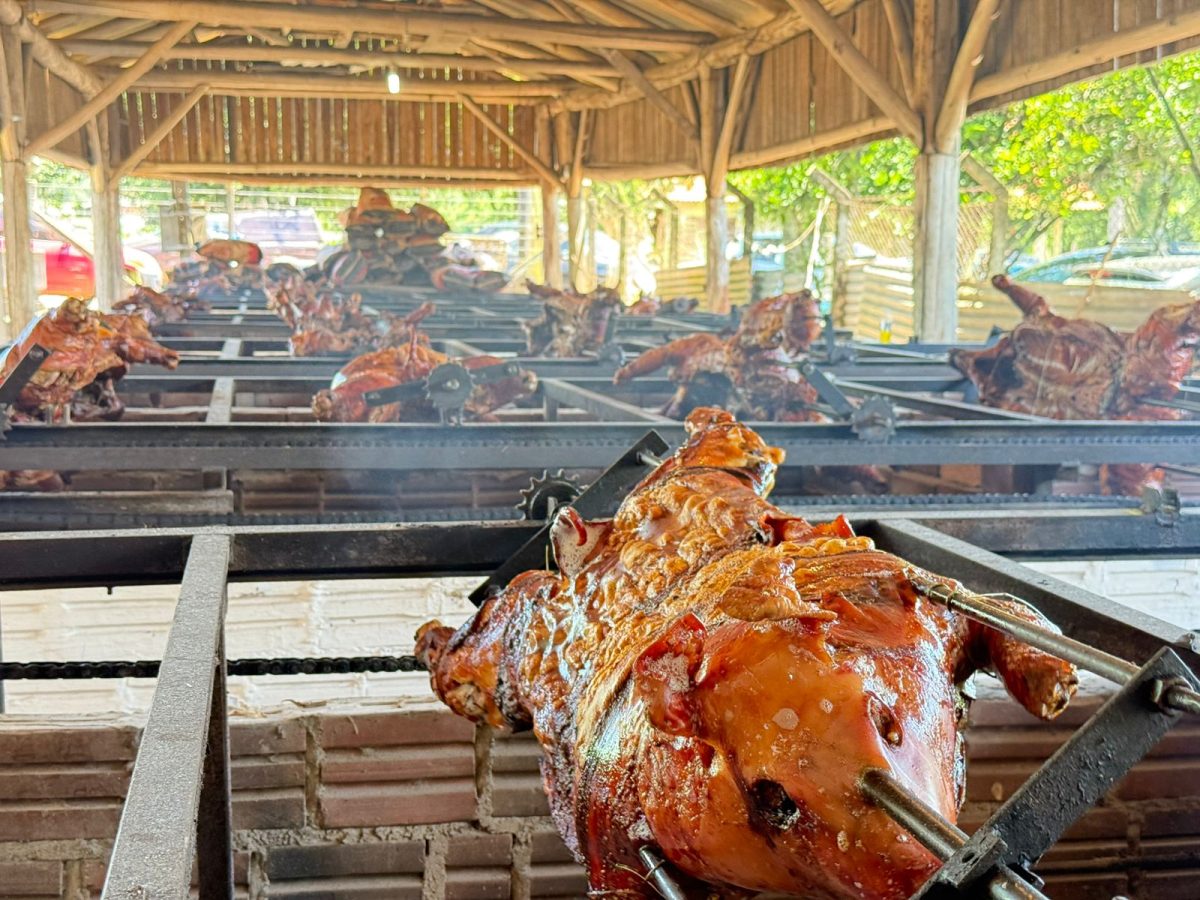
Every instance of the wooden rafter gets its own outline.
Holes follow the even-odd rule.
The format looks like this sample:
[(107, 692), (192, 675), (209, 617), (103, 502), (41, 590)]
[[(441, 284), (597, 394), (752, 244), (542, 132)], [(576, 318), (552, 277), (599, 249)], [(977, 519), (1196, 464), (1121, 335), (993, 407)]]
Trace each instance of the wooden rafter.
[(0, 0), (0, 25), (8, 28), (23, 42), (29, 45), (31, 56), (47, 69), (87, 96), (97, 93), (104, 85), (104, 81), (89, 69), (72, 60), (27, 19), (21, 6), (14, 0)]
[(186, 35), (196, 24), (192, 21), (179, 21), (161, 38), (149, 47), (143, 56), (127, 69), (123, 70), (83, 105), (64, 119), (30, 141), (25, 152), (35, 156), (40, 150), (54, 146), (76, 131), (111, 103), (161, 60), (162, 54)]
[(715, 138), (712, 162), (707, 176), (713, 183), (720, 184), (724, 182), (728, 173), (733, 137), (739, 120), (750, 68), (750, 58), (744, 55), (738, 60), (731, 78), (729, 91), (725, 104), (724, 114)]
[[(566, 75), (574, 77), (580, 75), (613, 76), (612, 68), (608, 63), (558, 60), (493, 59), (452, 54), (431, 54), (393, 50), (365, 50), (288, 46), (285, 41), (284, 46), (212, 43), (202, 44), (179, 44), (167, 51), (164, 58), (203, 61), (224, 61), (257, 62), (306, 67), (337, 66), (355, 66), (363, 68), (390, 67), (401, 69), (414, 69), (451, 67), (469, 71), (495, 72), (499, 67), (523, 76)], [(114, 42), (67, 40), (56, 44), (68, 53), (103, 58), (131, 58), (139, 56), (150, 45), (132, 41)]]
[(462, 106), (480, 121), (488, 131), (509, 147), (529, 165), (539, 176), (545, 182), (556, 185), (561, 183), (557, 174), (537, 156), (533, 150), (525, 146), (498, 123), (481, 107), (465, 95), (460, 95), (458, 99)]
[(808, 23), (813, 33), (829, 53), (884, 114), (888, 115), (903, 134), (920, 143), (922, 139), (922, 126), (920, 118), (905, 99), (889, 84), (887, 80), (863, 54), (837, 21), (818, 0), (787, 0), (791, 5)]
[(905, 0), (881, 0), (887, 18), (894, 52), (900, 73), (905, 95), (910, 105), (914, 103), (913, 74), (913, 51), (912, 26), (909, 7)]
[(1000, 0), (978, 0), (955, 59), (936, 121), (934, 132), (934, 145), (941, 150), (948, 150), (955, 137), (961, 130), (966, 113), (970, 93), (990, 29), (997, 16)]
[(735, 24), (726, 19), (703, 8), (682, 0), (638, 0), (639, 7), (666, 21), (680, 22), (721, 37), (730, 37), (741, 31)]
[(226, 0), (179, 0), (145, 3), (98, 0), (84, 3), (79, 0), (39, 0), (39, 8), (47, 11), (78, 12), (167, 21), (197, 21), (211, 26), (258, 27), (265, 22), (277, 22), (290, 28), (340, 35), (352, 20), (356, 34), (391, 36), (400, 34), (439, 35), (451, 32), (470, 37), (483, 36), (584, 47), (600, 47), (634, 50), (692, 49), (711, 39), (702, 33), (669, 29), (637, 29), (443, 12), (407, 4), (394, 4), (392, 9), (346, 5), (334, 7)]

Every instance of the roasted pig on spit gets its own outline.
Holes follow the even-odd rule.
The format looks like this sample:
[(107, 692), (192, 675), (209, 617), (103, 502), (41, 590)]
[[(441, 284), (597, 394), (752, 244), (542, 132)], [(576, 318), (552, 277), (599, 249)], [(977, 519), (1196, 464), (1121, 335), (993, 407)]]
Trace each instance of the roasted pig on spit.
[(681, 419), (699, 406), (713, 405), (729, 409), (748, 418), (765, 421), (815, 421), (821, 417), (810, 408), (819, 401), (815, 391), (793, 365), (802, 358), (821, 332), (819, 308), (813, 295), (806, 291), (761, 299), (748, 307), (733, 335), (725, 339), (708, 332), (686, 336), (641, 354), (637, 359), (617, 371), (613, 382), (620, 384), (669, 366), (669, 379), (677, 385), (676, 393), (664, 408), (662, 414)]
[(532, 356), (560, 358), (581, 356), (586, 353), (598, 351), (605, 343), (610, 321), (622, 303), (616, 292), (606, 288), (598, 288), (588, 294), (579, 294), (573, 291), (563, 291), (531, 282), (526, 282), (531, 295), (544, 301), (543, 314), (536, 319), (521, 322), (527, 338), (527, 355)]
[[(823, 898), (905, 898), (938, 867), (938, 860), (863, 797), (858, 784), (867, 770), (884, 770), (953, 823), (963, 799), (965, 764), (962, 734), (968, 702), (963, 683), (978, 669), (993, 669), (1017, 701), (1035, 715), (1051, 719), (1064, 709), (1077, 686), (1074, 667), (965, 618), (926, 597), (930, 584), (959, 588), (951, 579), (926, 572), (854, 535), (845, 518), (813, 525), (766, 501), (783, 454), (720, 410), (698, 409), (688, 417), (686, 443), (633, 491), (610, 521), (585, 521), (569, 506), (557, 515), (551, 536), (558, 571), (526, 571), (490, 599), (458, 631), (431, 621), (417, 632), (417, 654), (429, 668), (434, 692), (458, 714), (493, 727), (533, 729), (543, 749), (542, 773), (556, 827), (587, 871), (592, 897), (652, 898), (637, 851), (654, 844), (702, 896), (746, 896), (743, 891), (778, 891)], [(1016, 601), (992, 601), (1046, 627), (1040, 615)]]
[[(150, 363), (174, 369), (180, 360), (177, 353), (155, 341), (141, 312), (101, 314), (89, 310), (86, 301), (68, 297), (60, 306), (35, 318), (17, 337), (12, 347), (0, 357), (0, 380), (6, 379), (32, 346), (39, 345), (51, 352), (22, 389), (14, 405), (13, 422), (44, 420), (59, 421), (70, 417), (79, 421), (119, 419), (124, 410), (115, 388), (132, 363)], [(0, 486), (18, 490), (61, 490), (62, 480), (56, 473), (45, 471), (0, 472)]]
[[(404, 400), (372, 407), (367, 403), (365, 395), (372, 391), (418, 382), (426, 378), (440, 365), (454, 361), (471, 370), (504, 362), (497, 357), (481, 356), (455, 360), (431, 348), (422, 334), (414, 330), (407, 344), (386, 348), (357, 357), (339, 371), (328, 389), (323, 389), (314, 396), (312, 406), (314, 415), (319, 421), (384, 423), (391, 422), (433, 422), (439, 419), (438, 411), (424, 394), (417, 393)], [(533, 393), (537, 390), (537, 376), (527, 370), (518, 374), (474, 386), (463, 407), (464, 417), (476, 421), (494, 421), (493, 411)]]
[(185, 321), (191, 311), (205, 311), (211, 309), (211, 304), (183, 294), (161, 293), (145, 286), (138, 286), (128, 297), (113, 306), (116, 312), (132, 313), (139, 312), (151, 327), (164, 323), (175, 323)]
[[(952, 350), (948, 359), (976, 386), (982, 403), (1004, 409), (1065, 420), (1167, 420), (1181, 418), (1181, 411), (1150, 403), (1176, 397), (1182, 382), (1192, 369), (1200, 336), (1200, 301), (1158, 308), (1134, 333), (1120, 333), (1100, 323), (1083, 319), (1068, 319), (1054, 314), (1043, 297), (999, 274), (992, 283), (1013, 300), (1023, 314), (1023, 321), (991, 347), (981, 350)], [(1152, 466), (1125, 464), (1103, 467), (1104, 487), (1112, 493), (1138, 493), (1144, 484), (1161, 484), (1162, 473)]]
[(268, 305), (293, 331), (289, 346), (294, 356), (305, 356), (360, 352), (378, 347), (380, 337), (375, 320), (362, 312), (362, 297), (356, 293), (340, 295), (326, 289), (320, 289), (311, 282), (294, 279), (270, 292)]

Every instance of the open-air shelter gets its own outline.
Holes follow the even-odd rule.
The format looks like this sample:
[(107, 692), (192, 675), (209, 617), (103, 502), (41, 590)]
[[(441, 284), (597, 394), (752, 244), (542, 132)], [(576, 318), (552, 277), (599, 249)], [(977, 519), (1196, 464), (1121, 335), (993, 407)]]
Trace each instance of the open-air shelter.
[[(129, 174), (179, 180), (497, 187), (536, 184), (542, 193), (545, 272), (552, 282), (560, 270), (557, 201), (565, 193), (572, 265), (580, 247), (583, 180), (703, 175), (708, 195), (707, 294), (716, 310), (727, 302), (725, 182), (728, 171), (780, 163), (896, 134), (918, 146), (914, 279), (918, 333), (928, 341), (952, 341), (955, 333), (955, 251), (961, 127), (967, 114), (1194, 46), (1200, 33), (1200, 1), (1186, 0), (511, 0), (234, 2), (229, 0), (0, 0), (0, 97), (6, 247), (28, 246), (27, 164), (39, 154), (91, 172), (98, 298), (110, 304), (121, 288), (118, 186)], [(34, 282), (28, 253), (5, 254), (9, 328), (19, 327), (34, 310)]]

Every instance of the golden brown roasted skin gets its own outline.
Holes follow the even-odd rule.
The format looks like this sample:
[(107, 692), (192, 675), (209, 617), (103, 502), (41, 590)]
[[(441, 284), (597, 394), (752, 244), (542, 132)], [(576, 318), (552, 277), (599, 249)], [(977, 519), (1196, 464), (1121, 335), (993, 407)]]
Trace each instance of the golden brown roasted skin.
[[(995, 287), (1008, 295), (1023, 313), (1023, 321), (991, 347), (980, 351), (952, 350), (948, 359), (977, 387), (982, 403), (1000, 408), (1065, 420), (1167, 420), (1180, 418), (1180, 411), (1148, 405), (1147, 400), (1172, 399), (1193, 366), (1200, 339), (1200, 301), (1163, 307), (1155, 311), (1133, 334), (1117, 332), (1101, 323), (1055, 315), (1043, 297), (999, 274), (992, 279)], [(1102, 482), (1109, 493), (1138, 493), (1143, 485), (1161, 483), (1161, 472), (1149, 465), (1126, 464), (1103, 467)]]
[(537, 319), (522, 321), (522, 327), (526, 334), (528, 355), (558, 358), (579, 356), (599, 350), (603, 346), (611, 317), (616, 314), (622, 302), (615, 291), (601, 287), (587, 294), (579, 294), (571, 290), (562, 291), (527, 280), (527, 287), (532, 295), (544, 301), (543, 313)]
[(419, 631), (417, 653), (430, 668), (432, 688), (457, 714), (498, 727), (533, 728), (544, 751), (542, 772), (556, 826), (587, 870), (592, 897), (652, 898), (636, 850), (655, 844), (695, 887), (729, 896), (762, 889), (825, 898), (907, 898), (938, 867), (936, 859), (861, 796), (857, 781), (868, 768), (885, 769), (953, 822), (964, 794), (964, 755), (961, 734), (966, 702), (959, 685), (977, 668), (994, 667), (1026, 709), (1048, 718), (1063, 710), (1075, 688), (1073, 667), (969, 622), (915, 592), (916, 567), (856, 536), (843, 518), (817, 526), (785, 514), (766, 500), (783, 454), (722, 411), (701, 408), (687, 418), (688, 442), (629, 495), (611, 521), (585, 522), (567, 507), (551, 529), (559, 572), (526, 571), (456, 631), (431, 621)]
[(177, 323), (185, 320), (191, 311), (203, 311), (211, 308), (211, 304), (183, 294), (162, 293), (145, 286), (138, 286), (123, 300), (114, 305), (114, 311), (130, 313), (140, 312), (147, 322), (152, 327), (161, 323)]

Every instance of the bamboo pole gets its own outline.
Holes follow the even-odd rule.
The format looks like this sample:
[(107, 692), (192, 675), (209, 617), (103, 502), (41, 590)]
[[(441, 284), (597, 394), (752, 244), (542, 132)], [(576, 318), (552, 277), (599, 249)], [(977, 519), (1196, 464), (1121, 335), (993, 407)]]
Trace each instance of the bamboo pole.
[(508, 146), (536, 172), (544, 182), (551, 184), (561, 184), (558, 175), (551, 169), (531, 150), (527, 148), (483, 110), (479, 105), (464, 95), (457, 97), (461, 105), (480, 121), (488, 131)]
[(185, 92), (202, 83), (209, 84), (211, 93), (224, 96), (315, 97), (325, 96), (343, 99), (382, 99), (394, 102), (437, 100), (455, 100), (466, 90), (475, 98), (489, 102), (538, 103), (558, 94), (566, 81), (523, 82), (416, 79), (402, 80), (401, 93), (392, 95), (388, 90), (384, 78), (375, 76), (338, 76), (265, 72), (241, 73), (229, 71), (203, 70), (192, 71), (156, 70), (142, 77), (135, 85), (136, 89)]
[(922, 134), (921, 120), (905, 98), (896, 92), (874, 65), (862, 54), (838, 22), (818, 0), (786, 0), (792, 7), (806, 19), (813, 33), (842, 68), (880, 109), (892, 119), (901, 133), (919, 142)]
[(191, 110), (208, 89), (208, 85), (198, 85), (178, 104), (170, 112), (146, 138), (144, 142), (132, 151), (111, 173), (112, 180), (118, 182), (133, 171), (162, 141)]
[(39, 0), (39, 9), (49, 12), (65, 12), (164, 21), (196, 21), (209, 26), (261, 27), (265, 23), (276, 23), (286, 28), (342, 35), (351, 27), (355, 33), (391, 37), (399, 35), (441, 36), (449, 33), (470, 38), (478, 36), (576, 46), (653, 51), (689, 49), (708, 43), (712, 37), (701, 32), (652, 28), (639, 29), (442, 12), (407, 4), (394, 4), (388, 9), (364, 7), (326, 7), (313, 4), (300, 5), (226, 0), (158, 0), (151, 2), (120, 2), (116, 0), (74, 0)]
[(163, 53), (190, 32), (196, 23), (191, 21), (180, 21), (161, 38), (153, 44), (139, 60), (108, 83), (77, 110), (30, 142), (26, 152), (34, 156), (43, 149), (54, 146), (76, 131), (105, 108), (160, 61)]
[(998, 16), (999, 0), (979, 0), (970, 20), (950, 73), (941, 106), (937, 116), (934, 132), (934, 144), (940, 150), (948, 150), (962, 127), (965, 119), (970, 92), (992, 24)]
[[(271, 63), (288, 66), (350, 66), (360, 68), (390, 67), (400, 69), (456, 68), (465, 71), (492, 72), (502, 70), (525, 76), (555, 75), (611, 77), (614, 73), (610, 64), (556, 59), (535, 60), (411, 52), (396, 50), (361, 50), (320, 47), (207, 44), (179, 44), (166, 52), (163, 59), (181, 59), (201, 61), (230, 61)], [(136, 58), (150, 45), (145, 42), (65, 39), (54, 43), (68, 53), (99, 58)]]

